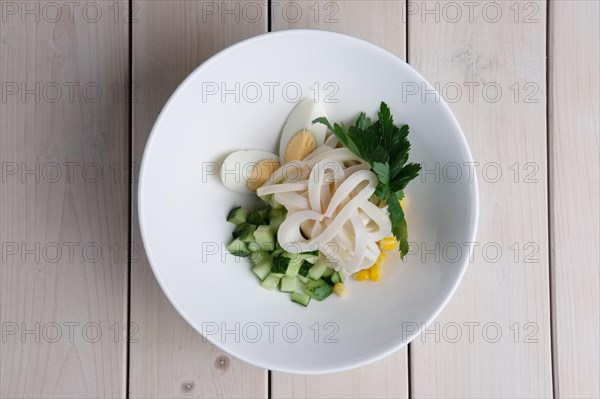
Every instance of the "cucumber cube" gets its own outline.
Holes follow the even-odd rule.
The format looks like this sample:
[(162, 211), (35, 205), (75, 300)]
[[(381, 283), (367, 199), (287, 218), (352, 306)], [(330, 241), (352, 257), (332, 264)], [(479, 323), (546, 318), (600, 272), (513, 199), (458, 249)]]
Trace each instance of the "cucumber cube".
[(291, 299), (292, 301), (301, 305), (305, 307), (309, 304), (311, 298), (307, 295), (301, 293), (295, 292), (294, 291), (291, 295)]
[(305, 260), (302, 264), (301, 267), (298, 272), (299, 276), (306, 277), (308, 276), (308, 273), (310, 269), (313, 265), (309, 262)]
[[(328, 268), (327, 267), (324, 263), (320, 263), (318, 262), (312, 266), (309, 270), (308, 273), (308, 277), (314, 280), (319, 280), (324, 274)], [(332, 270), (334, 269), (330, 269), (328, 270)]]
[(282, 209), (283, 207), (283, 205), (278, 202), (274, 199), (274, 195), (270, 197), (268, 201), (272, 209)]
[(272, 260), (270, 254), (266, 252), (262, 251), (255, 251), (250, 255), (250, 259), (252, 263), (256, 266), (260, 265), (261, 264), (266, 263), (270, 265)]
[[(247, 222), (254, 225), (265, 225), (264, 214), (264, 211), (252, 211), (248, 215), (246, 219)], [(263, 214), (261, 214), (261, 212), (263, 212)]]
[(267, 224), (268, 225), (270, 220), (271, 208), (268, 204), (267, 207), (267, 208), (260, 211), (259, 210), (259, 214), (263, 219), (263, 224)]
[(232, 233), (233, 238), (237, 238), (239, 237), (245, 232), (248, 225), (247, 223), (241, 223), (235, 227)]
[(280, 291), (285, 292), (294, 292), (296, 289), (297, 285), (297, 281), (296, 277), (288, 276), (289, 275), (285, 275), (281, 278), (280, 283)]
[(273, 290), (278, 286), (280, 279), (280, 278), (275, 275), (271, 273), (271, 274), (267, 275), (265, 279), (261, 282), (260, 286), (268, 290)]
[(285, 218), (285, 211), (282, 209), (271, 209), (270, 218), (269, 223), (272, 229), (276, 231), (283, 222)]
[(331, 279), (332, 285), (337, 284), (335, 283), (341, 282), (340, 276), (338, 272), (334, 272), (331, 277)]
[(325, 299), (333, 293), (332, 287), (323, 280), (319, 280), (315, 281), (310, 281), (306, 284), (302, 286), (305, 293), (314, 299), (321, 301)]
[(319, 255), (318, 254), (310, 253), (302, 253), (301, 255), (303, 259), (312, 264), (316, 263), (318, 261), (319, 257)]
[(290, 276), (296, 277), (298, 275), (303, 263), (303, 259), (297, 254), (285, 253), (283, 256), (290, 259), (289, 264), (287, 268), (286, 274)]
[(274, 251), (275, 247), (275, 235), (268, 225), (262, 225), (257, 227), (254, 233), (254, 237), (256, 242), (263, 251)]
[(255, 242), (250, 242), (246, 244), (249, 251), (254, 253), (260, 251), (260, 246)]
[(282, 256), (278, 256), (273, 258), (273, 263), (272, 272), (275, 273), (280, 273), (285, 274), (287, 271), (290, 263), (290, 259), (288, 257)]
[(297, 278), (301, 283), (305, 284), (309, 282), (311, 280), (307, 277), (303, 277), (305, 276), (298, 275)]
[(321, 276), (328, 277), (332, 276), (335, 270), (333, 268), (327, 267), (323, 273), (323, 275)]
[(254, 267), (252, 270), (257, 277), (261, 280), (263, 280), (270, 274), (271, 268), (271, 267), (270, 263), (264, 263)]
[(238, 238), (235, 238), (227, 247), (228, 251), (234, 256), (245, 257), (249, 256), (251, 253), (248, 249), (245, 243)]
[(237, 207), (232, 209), (229, 213), (227, 217), (227, 221), (236, 224), (240, 224), (246, 221), (246, 218), (248, 213), (247, 209), (243, 208), (240, 206)]
[(245, 242), (246, 243), (254, 242), (254, 233), (256, 229), (256, 226), (249, 224), (244, 224), (244, 227), (239, 237), (241, 241)]

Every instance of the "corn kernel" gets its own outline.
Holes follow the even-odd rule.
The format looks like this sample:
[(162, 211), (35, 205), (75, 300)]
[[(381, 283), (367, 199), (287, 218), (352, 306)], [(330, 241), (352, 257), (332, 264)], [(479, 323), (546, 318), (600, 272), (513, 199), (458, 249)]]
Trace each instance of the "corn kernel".
[(379, 248), (383, 251), (388, 251), (393, 250), (397, 243), (397, 240), (393, 237), (386, 237), (381, 240), (378, 243)]
[(356, 280), (361, 281), (369, 280), (370, 278), (370, 274), (369, 269), (365, 269), (356, 273), (355, 276)]
[(340, 282), (337, 282), (333, 287), (333, 292), (337, 295), (341, 297), (346, 295), (347, 293), (347, 291), (344, 284)]
[(379, 281), (380, 279), (380, 265), (376, 262), (369, 270), (369, 276), (372, 281)]
[(400, 200), (400, 206), (404, 209), (406, 205), (406, 198), (404, 198)]
[(377, 259), (373, 265), (374, 266), (380, 266), (385, 262), (387, 258), (387, 254), (384, 252), (380, 252), (380, 254)]

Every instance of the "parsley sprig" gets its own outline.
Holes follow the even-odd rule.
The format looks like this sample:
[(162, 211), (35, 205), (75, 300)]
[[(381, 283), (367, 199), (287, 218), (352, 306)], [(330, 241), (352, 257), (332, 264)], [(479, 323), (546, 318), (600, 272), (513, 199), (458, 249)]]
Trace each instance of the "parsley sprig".
[(331, 125), (327, 118), (323, 117), (317, 118), (312, 122), (323, 124), (336, 135), (339, 141), (357, 156), (369, 163), (373, 172), (377, 175), (378, 183), (375, 192), (378, 202), (385, 201), (389, 213), (392, 226), (392, 232), (398, 241), (401, 259), (408, 253), (408, 238), (407, 225), (404, 214), (399, 202), (404, 196), (403, 190), (409, 182), (418, 176), (421, 168), (419, 164), (413, 163), (407, 163), (411, 146), (408, 139), (409, 129), (408, 125), (395, 126), (389, 107), (382, 101), (378, 115), (378, 121), (373, 121), (362, 112), (361, 112), (354, 125), (347, 128), (342, 124)]

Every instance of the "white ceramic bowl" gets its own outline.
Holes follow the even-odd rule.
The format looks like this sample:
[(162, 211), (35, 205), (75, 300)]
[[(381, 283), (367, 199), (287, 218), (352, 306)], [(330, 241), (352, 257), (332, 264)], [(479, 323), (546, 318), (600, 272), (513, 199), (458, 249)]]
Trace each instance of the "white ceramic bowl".
[[(234, 356), (260, 367), (287, 372), (310, 374), (338, 371), (363, 365), (391, 354), (415, 337), (445, 306), (465, 272), (471, 248), (467, 243), (474, 241), (478, 215), (477, 182), (469, 178), (472, 158), (462, 130), (446, 104), (434, 95), (432, 87), (406, 63), (373, 44), (341, 34), (311, 30), (294, 30), (260, 35), (225, 49), (197, 68), (178, 88), (160, 114), (147, 143), (142, 164), (139, 189), (139, 218), (145, 249), (159, 284), (180, 314), (208, 340)], [(233, 226), (224, 220), (233, 206), (255, 202), (252, 196), (230, 191), (221, 184), (216, 166), (227, 154), (240, 149), (260, 149), (277, 153), (279, 133), (289, 112), (301, 97), (316, 96), (325, 103), (331, 121), (353, 122), (360, 110), (374, 116), (382, 100), (391, 107), (396, 122), (410, 124), (411, 159), (431, 171), (409, 184), (407, 214), (412, 255), (400, 262), (397, 252), (388, 258), (378, 283), (349, 281), (347, 297), (333, 297), (323, 302), (312, 301), (307, 309), (291, 302), (285, 294), (262, 290), (247, 261), (228, 255), (224, 245), (230, 240)]]

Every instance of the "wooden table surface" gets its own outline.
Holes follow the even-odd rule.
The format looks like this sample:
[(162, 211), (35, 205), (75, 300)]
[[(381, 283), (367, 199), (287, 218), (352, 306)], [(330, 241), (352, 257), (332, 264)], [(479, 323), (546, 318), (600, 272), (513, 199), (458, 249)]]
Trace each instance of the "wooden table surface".
[[(191, 397), (600, 397), (599, 152), (599, 1), (393, 1), (385, 0), (289, 1), (103, 0), (91, 1), (0, 1), (0, 251), (0, 394), (1, 398), (90, 397), (186, 398)], [(220, 50), (243, 39), (267, 32), (295, 28), (313, 28), (342, 32), (371, 41), (406, 60), (439, 89), (463, 127), (478, 166), (481, 206), (479, 232), (470, 268), (455, 295), (438, 319), (406, 348), (377, 363), (340, 374), (310, 377), (272, 372), (245, 364), (205, 342), (174, 310), (154, 278), (141, 243), (136, 210), (137, 170), (148, 134), (159, 111), (180, 82), (202, 62)]]

